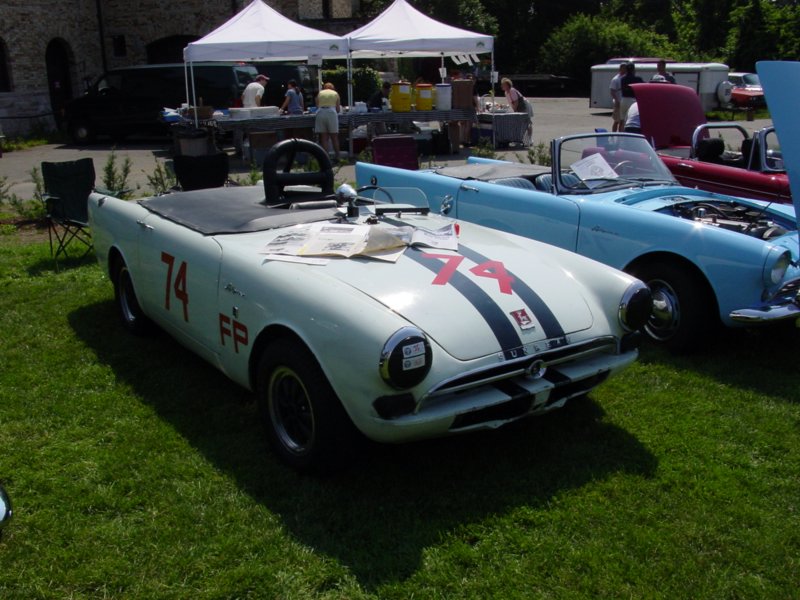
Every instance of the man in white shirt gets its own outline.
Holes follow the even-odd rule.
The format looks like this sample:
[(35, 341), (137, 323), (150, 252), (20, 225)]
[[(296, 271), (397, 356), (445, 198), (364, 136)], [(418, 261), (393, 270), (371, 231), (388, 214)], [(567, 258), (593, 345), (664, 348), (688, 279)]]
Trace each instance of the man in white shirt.
[(609, 88), (610, 94), (612, 98), (613, 107), (612, 116), (612, 132), (622, 131), (624, 127), (621, 118), (621, 78), (626, 72), (626, 68), (624, 63), (619, 65), (619, 72), (612, 79)]
[(269, 78), (263, 74), (259, 74), (254, 81), (248, 84), (244, 90), (241, 97), (243, 108), (255, 108), (261, 106), (261, 99), (264, 93)]
[(634, 102), (628, 109), (626, 121), (624, 125), (624, 132), (642, 134), (641, 125), (638, 107), (638, 103)]

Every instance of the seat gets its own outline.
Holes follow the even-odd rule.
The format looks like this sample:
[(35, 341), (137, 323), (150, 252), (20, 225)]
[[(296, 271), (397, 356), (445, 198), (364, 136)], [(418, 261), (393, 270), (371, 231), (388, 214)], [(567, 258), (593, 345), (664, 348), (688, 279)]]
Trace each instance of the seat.
[(749, 170), (760, 171), (762, 168), (760, 157), (760, 150), (758, 142), (755, 138), (745, 138), (742, 142), (741, 151), (743, 163), (743, 167)]
[(722, 155), (725, 149), (724, 141), (720, 138), (708, 138), (699, 140), (697, 144), (697, 157), (701, 162), (705, 162), (717, 164), (723, 164)]
[[(535, 189), (542, 191), (552, 193), (552, 175), (549, 173), (545, 173), (537, 176), (534, 181)], [(562, 183), (569, 188), (575, 188), (581, 184), (581, 180), (573, 173), (562, 173), (561, 178)]]
[[(62, 254), (67, 255), (67, 247), (74, 242), (87, 246), (81, 256), (86, 255), (93, 247), (88, 220), (88, 197), (94, 188), (95, 178), (95, 171), (92, 158), (84, 158), (75, 161), (55, 162), (42, 162), (41, 165), (44, 188), (43, 200), (45, 204), (51, 255), (56, 259)], [(56, 242), (56, 248), (54, 253), (54, 237)]]
[(197, 190), (224, 186), (228, 182), (229, 168), (229, 157), (224, 151), (215, 154), (196, 156), (177, 155), (173, 159), (173, 168), (177, 179), (183, 191)]

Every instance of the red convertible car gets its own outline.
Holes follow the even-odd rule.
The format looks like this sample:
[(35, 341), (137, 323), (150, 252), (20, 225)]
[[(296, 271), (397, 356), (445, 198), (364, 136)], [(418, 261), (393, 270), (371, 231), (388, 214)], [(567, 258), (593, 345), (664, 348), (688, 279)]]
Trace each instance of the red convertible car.
[(638, 103), (642, 134), (653, 143), (664, 163), (682, 185), (718, 193), (783, 203), (791, 203), (791, 194), (777, 136), (773, 127), (764, 128), (750, 135), (741, 125), (731, 122), (708, 123), (696, 92), (684, 86), (660, 84), (633, 84), (633, 88)]

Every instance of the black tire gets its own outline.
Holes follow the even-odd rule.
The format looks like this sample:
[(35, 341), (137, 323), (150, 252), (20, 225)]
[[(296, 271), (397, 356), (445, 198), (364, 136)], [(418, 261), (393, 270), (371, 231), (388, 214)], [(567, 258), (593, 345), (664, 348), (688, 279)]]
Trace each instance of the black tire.
[(138, 302), (129, 270), (125, 262), (120, 257), (114, 264), (111, 275), (114, 289), (115, 304), (121, 321), (126, 330), (135, 335), (147, 335), (153, 331), (153, 323), (143, 312)]
[(79, 118), (70, 122), (68, 130), (69, 130), (70, 139), (76, 144), (81, 145), (89, 144), (94, 142), (96, 138), (96, 133), (95, 128), (91, 121), (85, 118)]
[(704, 280), (686, 267), (670, 262), (654, 262), (631, 270), (631, 274), (647, 284), (653, 296), (653, 313), (644, 328), (645, 332), (652, 341), (676, 353), (688, 353), (702, 348), (708, 342), (708, 335), (716, 321), (713, 301)]
[(342, 467), (353, 455), (357, 432), (314, 357), (301, 342), (290, 339), (273, 341), (264, 351), (259, 362), (257, 378), (257, 396), (258, 408), (270, 446), (284, 463), (301, 472), (325, 473)]

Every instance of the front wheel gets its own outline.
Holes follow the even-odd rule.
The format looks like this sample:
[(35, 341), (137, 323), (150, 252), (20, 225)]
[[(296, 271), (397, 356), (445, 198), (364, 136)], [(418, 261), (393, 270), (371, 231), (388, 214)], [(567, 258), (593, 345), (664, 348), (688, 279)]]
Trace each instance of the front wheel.
[(264, 425), (269, 443), (281, 460), (298, 471), (324, 472), (340, 467), (351, 454), (356, 437), (356, 430), (315, 359), (303, 344), (291, 339), (272, 342), (265, 350), (260, 360), (257, 378), (257, 397), (259, 412)]
[(699, 277), (676, 264), (660, 262), (649, 264), (633, 270), (631, 274), (640, 279), (649, 287), (653, 300), (653, 309), (644, 330), (652, 340), (674, 352), (684, 353), (699, 349), (708, 341), (707, 337), (715, 321), (712, 300), (704, 282)]

